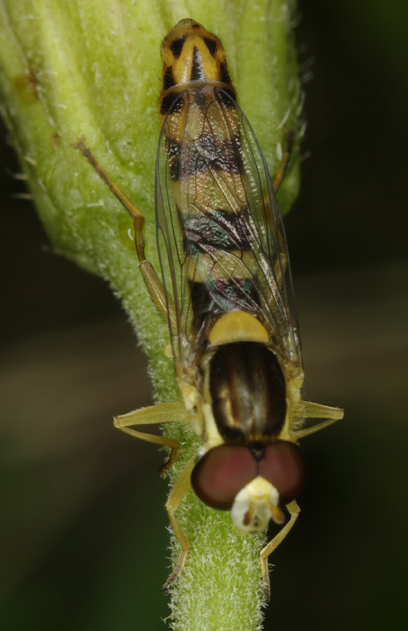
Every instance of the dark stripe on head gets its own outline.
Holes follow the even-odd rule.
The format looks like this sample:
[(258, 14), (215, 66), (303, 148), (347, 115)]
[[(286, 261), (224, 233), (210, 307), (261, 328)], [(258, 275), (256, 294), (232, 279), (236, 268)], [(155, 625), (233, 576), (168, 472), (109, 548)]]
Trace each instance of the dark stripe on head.
[(191, 81), (205, 80), (205, 76), (202, 68), (200, 56), (197, 47), (194, 47), (193, 52), (193, 60), (190, 80)]
[(171, 43), (170, 48), (173, 54), (177, 60), (180, 56), (185, 42), (185, 37), (183, 36), (176, 40)]
[(217, 44), (214, 40), (204, 37), (204, 41), (211, 55), (214, 57), (215, 54), (217, 50)]
[(165, 115), (169, 113), (170, 110), (172, 110), (171, 114), (172, 113), (180, 112), (183, 107), (183, 98), (179, 98), (181, 93), (174, 92), (169, 94), (164, 97), (161, 103), (160, 112), (161, 115)]
[(226, 62), (221, 62), (220, 65), (220, 82), (228, 84), (231, 84), (231, 79), (228, 70)]
[(165, 70), (164, 72), (163, 79), (163, 91), (167, 90), (175, 85), (176, 85), (176, 83), (173, 75), (172, 66), (168, 66)]
[(194, 29), (200, 29), (201, 27), (201, 25), (197, 23), (193, 23), (191, 27)]

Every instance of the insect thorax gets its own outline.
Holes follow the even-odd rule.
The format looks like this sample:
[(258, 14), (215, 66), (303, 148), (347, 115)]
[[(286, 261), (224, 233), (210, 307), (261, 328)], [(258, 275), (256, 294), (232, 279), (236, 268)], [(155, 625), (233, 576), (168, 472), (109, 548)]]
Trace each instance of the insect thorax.
[(204, 401), (211, 406), (212, 416), (222, 441), (232, 443), (262, 443), (271, 442), (279, 436), (284, 426), (287, 411), (285, 378), (277, 358), (264, 343), (247, 341), (236, 341), (215, 347), (204, 362), (203, 397)]

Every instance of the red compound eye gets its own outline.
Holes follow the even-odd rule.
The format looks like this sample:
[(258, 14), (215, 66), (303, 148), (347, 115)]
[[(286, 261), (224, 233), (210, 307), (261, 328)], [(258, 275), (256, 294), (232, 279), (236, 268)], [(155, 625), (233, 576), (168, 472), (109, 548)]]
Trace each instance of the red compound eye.
[(265, 446), (264, 450), (260, 457), (255, 454), (259, 451), (259, 444), (251, 451), (251, 445), (246, 446), (234, 445), (221, 445), (207, 452), (194, 468), (191, 477), (191, 484), (197, 496), (206, 504), (213, 508), (221, 510), (230, 510), (233, 506), (236, 495), (249, 483), (259, 475), (271, 483), (279, 492), (279, 504), (287, 504), (297, 497), (303, 488), (306, 476), (306, 465), (300, 449), (292, 443), (284, 441), (278, 441)]
[(260, 461), (259, 466), (259, 474), (274, 485), (279, 494), (280, 500), (280, 504), (286, 504), (294, 500), (299, 494), (303, 488), (306, 478), (306, 464), (302, 453), (298, 447), (292, 443), (284, 441), (278, 441), (278, 442), (267, 445), (264, 455)]
[(219, 510), (230, 510), (238, 493), (257, 476), (259, 466), (248, 447), (233, 445), (221, 445), (207, 452), (194, 468), (191, 477), (191, 484), (198, 497), (206, 504)]

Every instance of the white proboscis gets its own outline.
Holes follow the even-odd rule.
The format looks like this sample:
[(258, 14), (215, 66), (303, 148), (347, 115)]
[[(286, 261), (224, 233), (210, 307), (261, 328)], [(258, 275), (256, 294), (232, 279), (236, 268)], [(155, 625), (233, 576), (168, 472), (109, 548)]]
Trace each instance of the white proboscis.
[(264, 532), (271, 518), (275, 517), (273, 508), (278, 507), (279, 501), (279, 494), (277, 490), (271, 483), (261, 476), (257, 476), (240, 491), (235, 498), (233, 506), (231, 510), (231, 517), (238, 531), (242, 534), (251, 534)]

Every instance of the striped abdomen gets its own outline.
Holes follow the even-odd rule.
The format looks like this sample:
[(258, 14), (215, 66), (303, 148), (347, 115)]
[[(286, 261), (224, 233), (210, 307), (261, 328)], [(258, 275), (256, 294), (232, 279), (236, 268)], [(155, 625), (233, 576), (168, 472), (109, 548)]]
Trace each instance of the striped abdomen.
[(256, 263), (253, 250), (254, 226), (248, 211), (248, 168), (241, 137), (240, 113), (235, 101), (235, 93), (228, 71), (224, 51), (219, 39), (191, 20), (182, 20), (169, 34), (163, 43), (163, 89), (160, 101), (160, 111), (165, 120), (163, 129), (172, 191), (184, 237), (185, 267), (188, 278), (193, 316), (192, 329), (197, 331), (210, 314), (213, 319), (227, 311), (239, 309), (253, 312), (258, 309), (260, 300), (252, 271)]

